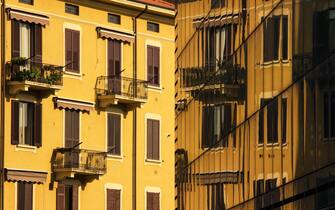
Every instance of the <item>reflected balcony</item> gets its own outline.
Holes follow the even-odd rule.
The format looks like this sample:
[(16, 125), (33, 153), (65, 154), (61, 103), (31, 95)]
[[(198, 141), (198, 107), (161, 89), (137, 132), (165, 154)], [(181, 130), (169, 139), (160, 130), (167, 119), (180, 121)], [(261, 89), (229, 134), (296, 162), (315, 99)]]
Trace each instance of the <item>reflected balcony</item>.
[(37, 92), (40, 94), (42, 92), (54, 94), (63, 87), (63, 66), (58, 66), (54, 65), (35, 62), (29, 59), (21, 58), (16, 58), (6, 63), (8, 75), (7, 73), (7, 83), (9, 91), (9, 94), (15, 95), (22, 91)]
[(126, 77), (114, 76), (101, 76), (97, 78), (96, 85), (96, 93), (99, 107), (104, 108), (113, 105), (121, 104), (127, 106), (134, 107), (132, 106), (139, 107), (143, 105), (143, 104), (147, 102), (147, 89), (148, 85), (147, 81), (140, 80)]

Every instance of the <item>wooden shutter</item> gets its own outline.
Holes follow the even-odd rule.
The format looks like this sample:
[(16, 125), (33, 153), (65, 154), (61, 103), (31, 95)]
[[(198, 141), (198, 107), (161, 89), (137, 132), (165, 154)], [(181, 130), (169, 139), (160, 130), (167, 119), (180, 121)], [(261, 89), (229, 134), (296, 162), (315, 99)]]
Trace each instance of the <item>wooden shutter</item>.
[(147, 193), (147, 210), (153, 210), (153, 194), (148, 192)]
[(149, 84), (154, 84), (153, 82), (154, 80), (153, 75), (154, 77), (153, 72), (153, 47), (149, 46), (147, 46), (147, 79)]
[(17, 182), (17, 209), (20, 210), (24, 210), (25, 202), (25, 187), (24, 182)]
[(119, 190), (111, 189), (107, 189), (107, 210), (120, 210), (121, 202), (120, 195), (121, 197), (121, 191)]
[(11, 107), (12, 111), (11, 118), (11, 144), (16, 145), (20, 144), (19, 143), (19, 102), (17, 101), (12, 101), (12, 105)]
[(72, 48), (73, 58), (72, 56), (73, 68), (73, 72), (79, 73), (80, 65), (80, 32), (78, 31), (72, 31), (72, 40), (73, 38)]
[(114, 55), (115, 69), (115, 73), (118, 79), (120, 77), (121, 67), (121, 42), (119, 41), (114, 40)]
[(159, 193), (153, 193), (152, 196), (152, 202), (153, 210), (159, 210), (160, 208), (160, 202)]
[(160, 77), (159, 73), (161, 72), (159, 72), (160, 66), (160, 48), (156, 47), (153, 47), (153, 78), (154, 76), (153, 83), (154, 85), (159, 86), (160, 84)]
[(152, 145), (153, 151), (152, 149), (153, 159), (155, 160), (159, 160), (160, 158), (160, 140), (160, 132), (159, 130), (160, 124), (159, 120), (153, 120), (152, 123)]
[(14, 20), (12, 20), (12, 37), (11, 35), (12, 43), (12, 58), (20, 57), (20, 25), (18, 21)]
[(65, 210), (65, 185), (59, 183), (56, 191), (56, 209), (59, 210)]
[(65, 29), (65, 50), (66, 64), (66, 69), (67, 71), (71, 71), (73, 69), (72, 54), (72, 31), (69, 29)]
[(73, 132), (72, 125), (73, 127), (72, 122), (72, 115), (71, 111), (67, 110), (65, 112), (65, 147), (72, 147), (72, 130)]
[(108, 43), (108, 56), (107, 54), (108, 58), (108, 76), (114, 76), (115, 74), (114, 57), (114, 42), (113, 40), (109, 40)]
[(25, 197), (24, 199), (25, 201), (25, 205), (24, 210), (32, 210), (33, 198), (33, 184), (29, 183), (24, 183), (25, 192), (24, 190)]
[(153, 121), (149, 119), (147, 119), (147, 158), (149, 159), (153, 159)]
[(31, 51), (32, 49), (31, 56), (33, 56), (34, 54), (33, 61), (35, 62), (39, 65), (41, 65), (42, 61), (42, 26), (37, 24), (35, 24), (31, 29), (31, 38), (33, 38), (33, 41), (30, 43), (32, 44)]
[(35, 104), (35, 109), (34, 114), (35, 112), (34, 121), (34, 145), (38, 147), (41, 147), (42, 145), (42, 104)]
[(78, 111), (72, 111), (72, 136), (74, 143), (75, 144), (79, 143), (79, 135), (80, 127), (79, 129), (80, 123), (80, 112)]
[(108, 114), (108, 151), (111, 151), (112, 154), (119, 155), (121, 154), (121, 145), (121, 124), (120, 126), (121, 120), (121, 116), (117, 114)]
[(79, 189), (78, 185), (74, 184), (73, 186), (72, 184), (72, 210), (78, 210), (78, 201), (79, 203), (78, 198), (78, 187)]

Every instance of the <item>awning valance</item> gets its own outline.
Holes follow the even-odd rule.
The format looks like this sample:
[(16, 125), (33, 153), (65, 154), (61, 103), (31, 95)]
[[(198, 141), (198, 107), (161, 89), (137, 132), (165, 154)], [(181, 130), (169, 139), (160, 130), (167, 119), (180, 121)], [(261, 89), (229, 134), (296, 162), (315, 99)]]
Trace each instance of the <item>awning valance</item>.
[(231, 172), (227, 171), (225, 172), (221, 172), (205, 173), (195, 174), (195, 178), (198, 184), (205, 184), (203, 185), (210, 184), (220, 183), (231, 184), (235, 184), (241, 182), (242, 177), (242, 173), (240, 172)]
[(230, 14), (230, 15), (221, 16), (213, 17), (209, 17), (205, 19), (203, 18), (205, 17), (194, 19), (193, 22), (193, 26), (197, 28), (202, 27), (217, 27), (229, 24), (237, 24), (239, 20), (239, 18), (238, 14), (233, 14), (235, 15)]
[(55, 97), (54, 96), (53, 100), (55, 107), (55, 108), (64, 109), (76, 110), (84, 112), (88, 112), (92, 111), (94, 107), (94, 103), (82, 101), (75, 100), (63, 98)]
[(10, 181), (19, 182), (17, 181), (36, 183), (45, 183), (47, 178), (47, 172), (39, 172), (22, 170), (10, 169), (6, 169), (6, 173), (5, 173), (7, 182), (8, 181)]
[(132, 34), (116, 31), (104, 28), (98, 27), (97, 28), (98, 36), (101, 38), (117, 40), (122, 42), (129, 43), (134, 42), (134, 35)]
[(9, 19), (14, 19), (20, 21), (36, 24), (39, 24), (43, 26), (49, 24), (49, 18), (48, 16), (32, 13), (19, 10), (8, 8), (7, 10), (8, 16), (9, 14)]

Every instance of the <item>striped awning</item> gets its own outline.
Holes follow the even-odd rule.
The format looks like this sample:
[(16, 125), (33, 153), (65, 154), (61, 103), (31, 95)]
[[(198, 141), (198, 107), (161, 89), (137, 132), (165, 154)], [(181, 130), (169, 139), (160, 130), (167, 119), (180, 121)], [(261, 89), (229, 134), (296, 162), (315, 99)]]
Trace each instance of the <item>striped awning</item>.
[(55, 108), (64, 109), (75, 110), (84, 112), (88, 112), (92, 111), (94, 107), (94, 103), (70, 99), (57, 97), (54, 97), (53, 100), (55, 107)]
[(242, 181), (242, 174), (243, 173), (239, 172), (221, 171), (223, 172), (204, 173), (195, 174), (195, 178), (197, 183), (200, 184), (205, 184), (203, 185), (210, 184), (220, 183), (231, 184), (236, 184)]
[(193, 20), (193, 26), (197, 28), (202, 27), (216, 27), (225, 25), (230, 24), (237, 24), (239, 20), (239, 18), (238, 14), (228, 14), (230, 15), (218, 16), (214, 17), (210, 17), (204, 18), (205, 17), (198, 18)]
[(35, 24), (39, 24), (43, 26), (49, 24), (49, 17), (44, 15), (37, 14), (23, 11), (9, 8), (7, 8), (7, 12), (9, 17), (9, 19), (14, 19), (18, 21), (26, 22)]
[(98, 33), (99, 38), (109, 39), (116, 40), (123, 42), (128, 43), (134, 42), (134, 38), (135, 39), (133, 34), (126, 33), (124, 32), (116, 31), (100, 27), (96, 27), (98, 28), (96, 29)]
[(47, 172), (25, 171), (27, 170), (6, 169), (5, 168), (6, 174), (5, 172), (6, 180), (9, 181), (18, 182), (18, 181), (35, 183), (41, 184), (39, 183), (45, 183), (47, 178)]

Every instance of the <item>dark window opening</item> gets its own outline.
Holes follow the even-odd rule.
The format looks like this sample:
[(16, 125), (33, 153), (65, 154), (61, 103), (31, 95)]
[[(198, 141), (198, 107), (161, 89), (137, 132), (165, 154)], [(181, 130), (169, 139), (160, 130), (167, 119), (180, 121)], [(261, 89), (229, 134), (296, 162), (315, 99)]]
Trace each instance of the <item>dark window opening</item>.
[(17, 182), (17, 210), (32, 210), (33, 208), (33, 184), (24, 182)]
[[(266, 186), (265, 186), (267, 194), (266, 193), (264, 199), (265, 207), (278, 202), (279, 200), (280, 202), (280, 193), (279, 189), (275, 189), (277, 188), (277, 180), (275, 177), (274, 179), (270, 179), (266, 180)], [(275, 210), (279, 210), (281, 208), (272, 208)]]
[(57, 188), (56, 207), (57, 210), (78, 210), (78, 185), (72, 184), (74, 185), (65, 184), (67, 185), (59, 183)]
[(331, 91), (329, 92), (325, 92), (324, 95), (324, 99), (323, 97), (324, 103), (323, 117), (324, 121), (324, 136), (325, 140), (335, 140), (335, 91)]
[(159, 32), (159, 24), (158, 23), (148, 22), (147, 23), (147, 30), (150, 31), (155, 32)]
[(281, 134), (282, 138), (282, 142), (284, 145), (287, 141), (286, 136), (287, 136), (286, 132), (287, 126), (287, 100), (286, 98), (282, 98), (282, 120), (281, 118), (282, 126), (281, 130), (282, 132)]
[(108, 22), (110, 22), (116, 24), (121, 24), (121, 19), (120, 15), (112, 14), (108, 14)]
[(267, 143), (271, 143), (270, 144), (279, 142), (278, 141), (278, 100), (276, 99), (270, 103), (267, 107)]
[(19, 0), (20, 3), (23, 3), (33, 5), (34, 3), (34, 1), (32, 0)]
[(212, 9), (215, 8), (225, 7), (225, 1), (227, 0), (211, 0), (211, 7)]
[(65, 6), (65, 12), (71, 14), (75, 15), (79, 15), (79, 6), (71, 4), (66, 3)]
[(261, 197), (257, 197), (258, 196), (264, 193), (264, 180), (262, 179), (260, 180), (256, 180), (253, 182), (254, 196), (256, 197), (255, 202), (255, 209), (259, 209), (263, 207), (264, 206), (263, 203), (263, 199)]
[(224, 210), (226, 209), (224, 201), (224, 184), (222, 183), (215, 183), (217, 184), (212, 184), (207, 186), (207, 209), (212, 210)]
[(109, 154), (116, 155), (121, 155), (121, 116), (118, 114), (110, 114), (109, 112), (108, 117), (108, 147), (107, 149)]

